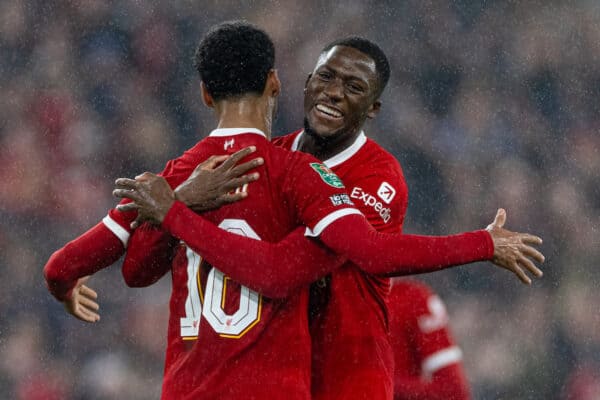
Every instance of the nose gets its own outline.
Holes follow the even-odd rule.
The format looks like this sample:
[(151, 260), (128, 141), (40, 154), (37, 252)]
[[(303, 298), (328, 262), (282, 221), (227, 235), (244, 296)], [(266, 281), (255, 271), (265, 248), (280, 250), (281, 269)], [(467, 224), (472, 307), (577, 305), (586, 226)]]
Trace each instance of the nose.
[(343, 97), (343, 89), (342, 84), (339, 79), (333, 79), (329, 82), (328, 82), (323, 91), (325, 95), (327, 95), (330, 99), (334, 101), (338, 101), (342, 99)]

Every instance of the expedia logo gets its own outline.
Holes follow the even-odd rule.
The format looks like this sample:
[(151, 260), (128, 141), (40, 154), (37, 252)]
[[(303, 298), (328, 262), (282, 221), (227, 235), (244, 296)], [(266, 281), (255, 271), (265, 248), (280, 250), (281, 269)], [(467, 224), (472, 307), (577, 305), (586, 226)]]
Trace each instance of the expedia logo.
[(351, 198), (357, 199), (362, 202), (367, 206), (372, 207), (378, 213), (385, 223), (389, 222), (391, 218), (391, 208), (384, 208), (382, 203), (374, 196), (370, 194), (365, 192), (359, 187), (354, 187), (351, 193)]

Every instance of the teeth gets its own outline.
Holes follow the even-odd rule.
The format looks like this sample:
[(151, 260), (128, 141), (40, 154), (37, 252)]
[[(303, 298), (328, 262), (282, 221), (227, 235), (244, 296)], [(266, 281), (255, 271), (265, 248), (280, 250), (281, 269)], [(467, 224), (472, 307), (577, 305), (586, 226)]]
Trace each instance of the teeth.
[(317, 104), (316, 107), (316, 109), (328, 115), (335, 117), (340, 117), (343, 115), (339, 112), (331, 108), (321, 104)]

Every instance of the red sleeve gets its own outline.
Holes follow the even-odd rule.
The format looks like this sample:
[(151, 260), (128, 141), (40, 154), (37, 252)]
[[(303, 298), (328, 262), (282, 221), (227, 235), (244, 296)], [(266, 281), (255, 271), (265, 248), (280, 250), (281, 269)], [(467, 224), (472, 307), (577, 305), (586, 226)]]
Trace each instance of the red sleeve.
[[(440, 400), (449, 399), (466, 400), (470, 398), (468, 384), (461, 364), (462, 358), (461, 350), (455, 343), (450, 332), (448, 325), (449, 318), (444, 305), (437, 295), (423, 285), (415, 283), (406, 282), (398, 288), (404, 293), (393, 292), (388, 300), (405, 303), (396, 309), (409, 310), (402, 315), (396, 315), (391, 319), (397, 323), (401, 323), (410, 339), (411, 351), (419, 365), (421, 372), (421, 377), (410, 376), (399, 371), (395, 371), (395, 400)], [(390, 312), (394, 312), (395, 308), (393, 303), (390, 308)], [(391, 331), (399, 327), (391, 327)]]
[(143, 287), (148, 286), (156, 282), (166, 273), (170, 270), (171, 263), (178, 240), (163, 230), (148, 223), (145, 223), (136, 229), (130, 239), (128, 248), (122, 268), (122, 274), (127, 285), (131, 287)]
[(53, 253), (44, 268), (44, 276), (49, 290), (58, 300), (63, 301), (70, 297), (70, 293), (79, 278), (92, 274), (114, 263), (125, 252), (123, 244), (103, 223), (99, 223), (76, 239), (68, 243), (62, 248)]
[(202, 255), (203, 259), (216, 267), (234, 280), (268, 297), (279, 298), (288, 296), (290, 292), (303, 285), (313, 282), (343, 264), (346, 258), (337, 256), (315, 240), (305, 237), (305, 227), (298, 228), (277, 244), (252, 239), (225, 231), (195, 213), (180, 202), (176, 201), (163, 222), (163, 227), (176, 237), (182, 240), (193, 250)]
[(386, 234), (375, 231), (362, 216), (348, 215), (326, 226), (320, 234), (321, 241), (338, 254), (343, 254), (365, 271), (372, 274), (383, 275), (404, 275), (431, 272), (453, 266), (492, 259), (494, 249), (491, 237), (487, 231), (482, 230), (446, 236), (433, 236), (394, 234)]
[[(224, 231), (195, 213), (180, 202), (175, 202), (163, 222), (163, 227), (176, 237), (182, 240), (207, 261), (237, 281), (269, 296), (278, 297), (270, 291), (286, 291), (323, 276), (341, 264), (342, 260), (331, 255), (319, 247), (301, 237), (301, 230), (297, 230), (283, 241), (276, 244), (252, 239)], [(347, 215), (326, 225), (321, 240), (338, 254), (347, 256), (367, 272), (379, 274), (409, 274), (429, 272), (454, 265), (490, 259), (493, 253), (491, 238), (487, 232), (479, 231), (441, 237), (393, 234), (382, 234), (375, 231), (361, 215)], [(271, 282), (269, 287), (264, 286), (267, 281)], [(326, 263), (326, 254), (330, 258)]]

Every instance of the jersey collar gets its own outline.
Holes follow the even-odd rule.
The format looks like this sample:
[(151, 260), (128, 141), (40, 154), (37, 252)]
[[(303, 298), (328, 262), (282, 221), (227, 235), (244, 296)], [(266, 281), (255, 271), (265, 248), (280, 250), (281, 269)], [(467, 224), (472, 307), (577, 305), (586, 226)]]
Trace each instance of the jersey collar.
[[(355, 155), (366, 142), (367, 140), (366, 136), (363, 131), (361, 131), (354, 142), (348, 147), (339, 153), (323, 162), (327, 167), (331, 168), (343, 163)], [(295, 138), (292, 144), (291, 151), (297, 151), (299, 144), (301, 138), (304, 133), (303, 129)]]
[(216, 129), (211, 132), (209, 136), (214, 137), (234, 136), (237, 135), (251, 133), (260, 135), (266, 138), (265, 133), (258, 129), (254, 128), (219, 128), (221, 129)]

